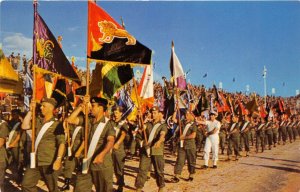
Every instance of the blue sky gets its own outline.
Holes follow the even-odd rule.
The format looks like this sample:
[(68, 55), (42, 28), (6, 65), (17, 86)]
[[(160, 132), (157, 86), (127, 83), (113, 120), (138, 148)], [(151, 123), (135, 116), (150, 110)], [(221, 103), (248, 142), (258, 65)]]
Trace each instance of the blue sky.
[[(98, 4), (120, 23), (120, 17), (123, 17), (127, 31), (142, 43), (154, 51), (153, 60), (155, 64), (155, 74), (154, 78), (160, 80), (162, 76), (170, 77), (169, 66), (171, 47), (171, 41), (174, 40), (176, 53), (180, 60), (185, 71), (191, 70), (186, 76), (192, 84), (203, 84), (211, 88), (213, 83), (218, 85), (221, 81), (224, 89), (230, 91), (245, 91), (248, 84), (251, 92), (263, 93), (263, 82), (262, 73), (264, 64), (267, 69), (267, 90), (270, 95), (272, 87), (276, 89), (275, 95), (288, 96), (293, 96), (300, 87), (299, 75), (300, 69), (300, 2), (201, 2), (191, 1), (187, 2), (169, 1), (99, 1)], [(38, 11), (45, 21), (55, 36), (63, 35), (63, 50), (68, 57), (75, 56), (80, 67), (84, 68), (86, 51), (87, 1), (39, 1)], [(1, 1), (0, 41), (4, 51), (8, 56), (12, 51), (31, 56), (32, 46), (33, 12), (32, 1)], [(204, 73), (208, 73), (207, 77), (203, 78)]]

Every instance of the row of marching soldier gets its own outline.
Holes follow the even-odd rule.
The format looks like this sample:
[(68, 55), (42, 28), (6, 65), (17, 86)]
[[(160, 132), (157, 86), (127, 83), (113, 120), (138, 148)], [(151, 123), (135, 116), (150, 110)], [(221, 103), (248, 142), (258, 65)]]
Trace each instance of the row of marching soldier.
[[(234, 153), (234, 160), (239, 160), (245, 150), (245, 157), (249, 157), (253, 153), (263, 152), (279, 146), (294, 142), (300, 134), (300, 121), (299, 114), (278, 113), (274, 111), (272, 115), (263, 116), (258, 113), (246, 113), (241, 115), (232, 113), (219, 113), (213, 110), (206, 110), (196, 114), (194, 109), (179, 110), (177, 105), (171, 119), (174, 125), (169, 125), (164, 118), (164, 112), (160, 107), (155, 106), (145, 113), (142, 121), (131, 121), (121, 118), (124, 110), (121, 106), (115, 105), (108, 110), (108, 102), (105, 98), (85, 96), (82, 104), (69, 111), (69, 116), (62, 121), (56, 113), (57, 101), (53, 98), (43, 98), (37, 112), (35, 123), (36, 130), (35, 149), (34, 153), (36, 157), (35, 162), (29, 162), (31, 153), (30, 132), (32, 120), (32, 113), (37, 104), (32, 101), (30, 110), (25, 116), (17, 109), (12, 111), (10, 120), (6, 121), (1, 117), (0, 135), (1, 153), (0, 165), (1, 171), (0, 177), (2, 192), (4, 183), (4, 174), (7, 167), (13, 172), (14, 178), (21, 186), (23, 191), (36, 191), (39, 179), (44, 179), (49, 191), (70, 190), (70, 185), (74, 185), (74, 191), (92, 191), (93, 187), (98, 191), (113, 191), (113, 174), (115, 174), (117, 187), (116, 191), (123, 191), (126, 183), (124, 168), (127, 160), (138, 151), (139, 159), (139, 166), (135, 183), (136, 191), (142, 191), (145, 183), (149, 178), (149, 174), (153, 165), (158, 191), (164, 191), (165, 184), (164, 168), (165, 164), (164, 155), (167, 149), (176, 154), (176, 161), (171, 182), (178, 183), (182, 179), (181, 174), (186, 161), (189, 174), (187, 181), (193, 182), (196, 172), (196, 165), (197, 157), (202, 157), (202, 148), (204, 161), (202, 169), (208, 169), (210, 153), (212, 151), (212, 168), (218, 168), (218, 155), (227, 155), (227, 161), (231, 160)], [(62, 169), (65, 185), (59, 189), (57, 182)], [(85, 123), (88, 123), (87, 149), (84, 143), (85, 137)], [(129, 148), (134, 143), (138, 146), (138, 150)], [(87, 110), (89, 119), (84, 119)], [(84, 157), (84, 150), (88, 152)], [(253, 145), (254, 151), (250, 152)]]

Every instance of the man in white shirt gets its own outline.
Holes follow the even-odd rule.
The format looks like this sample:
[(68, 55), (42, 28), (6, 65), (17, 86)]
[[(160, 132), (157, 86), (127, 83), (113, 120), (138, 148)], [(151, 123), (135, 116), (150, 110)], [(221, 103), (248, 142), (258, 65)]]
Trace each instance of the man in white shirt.
[(216, 121), (217, 114), (218, 116), (217, 112), (211, 111), (209, 115), (210, 119), (211, 120), (203, 121), (198, 121), (198, 123), (206, 125), (206, 138), (204, 150), (204, 164), (202, 168), (206, 169), (207, 168), (208, 168), (209, 155), (211, 150), (212, 150), (213, 157), (212, 155), (213, 164), (213, 167), (211, 168), (217, 168), (218, 155), (219, 143), (219, 132), (221, 125), (221, 124), (217, 119)]

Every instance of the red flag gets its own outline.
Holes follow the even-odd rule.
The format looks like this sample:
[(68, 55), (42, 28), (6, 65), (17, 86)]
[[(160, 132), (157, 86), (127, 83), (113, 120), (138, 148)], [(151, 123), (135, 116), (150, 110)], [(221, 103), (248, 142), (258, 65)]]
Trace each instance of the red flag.
[(139, 64), (150, 64), (152, 51), (140, 43), (120, 25), (107, 13), (100, 7), (95, 3), (89, 0), (88, 5), (88, 49), (87, 56), (92, 59), (106, 61)]

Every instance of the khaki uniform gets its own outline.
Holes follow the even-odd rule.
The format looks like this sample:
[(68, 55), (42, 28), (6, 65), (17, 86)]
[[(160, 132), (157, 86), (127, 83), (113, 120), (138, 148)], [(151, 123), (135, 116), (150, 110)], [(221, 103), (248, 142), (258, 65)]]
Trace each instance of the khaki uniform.
[[(102, 132), (97, 143), (94, 154), (91, 159), (91, 162), (89, 167), (88, 174), (83, 174), (79, 173), (76, 178), (75, 183), (75, 192), (84, 192), (92, 190), (92, 185), (94, 184), (97, 192), (113, 192), (113, 165), (112, 156), (110, 152), (105, 155), (103, 163), (99, 164), (94, 164), (93, 162), (97, 155), (106, 147), (107, 141), (108, 136), (115, 136), (114, 124), (110, 119), (104, 127)], [(92, 138), (100, 122), (105, 123), (105, 117), (103, 116), (99, 121), (94, 123), (92, 118), (89, 119), (89, 129), (88, 146), (90, 146)], [(83, 125), (83, 119), (84, 118), (80, 117), (80, 124)]]
[(8, 136), (9, 131), (8, 124), (0, 118), (0, 138), (4, 140), (4, 145), (0, 146), (0, 191), (4, 191), (4, 178), (7, 162), (7, 156), (5, 146), (5, 141)]
[(235, 156), (240, 156), (239, 152), (240, 136), (239, 123), (235, 123), (234, 127), (232, 129), (233, 124), (230, 124), (229, 127), (229, 131), (231, 131), (231, 132), (228, 139), (228, 147), (227, 154), (228, 156), (232, 155), (232, 149), (233, 147)]
[[(72, 154), (70, 157), (66, 152), (66, 157), (64, 163), (65, 163), (63, 171), (64, 177), (70, 179), (72, 178), (72, 174), (74, 170), (75, 172), (76, 165), (78, 161), (75, 157), (75, 154), (78, 149), (83, 141), (83, 137), (84, 133), (83, 134), (84, 129), (82, 126), (76, 135), (76, 136), (74, 140), (75, 141), (71, 141), (71, 145), (73, 142), (73, 145), (71, 149)], [(72, 138), (73, 135), (75, 130), (78, 127), (71, 125), (69, 125), (70, 131), (70, 137)]]
[(267, 126), (265, 128), (265, 147), (268, 143), (269, 147), (269, 149), (271, 149), (273, 144), (273, 131), (272, 126), (273, 128), (274, 124), (273, 122), (269, 122)]
[(282, 140), (284, 145), (286, 142), (287, 136), (286, 123), (288, 122), (284, 121), (281, 121), (279, 126), (278, 133), (279, 134), (278, 137), (278, 144), (280, 144), (280, 140)]
[[(241, 130), (240, 137), (240, 142), (239, 151), (242, 151), (243, 146), (245, 147), (245, 151), (248, 152), (250, 151), (249, 138), (250, 140), (250, 129), (249, 131), (250, 126), (250, 122), (249, 121), (245, 121), (241, 124), (240, 129)], [(243, 132), (241, 129), (243, 129), (244, 128)], [(247, 126), (246, 124), (247, 122)]]
[(219, 139), (221, 151), (222, 154), (224, 154), (226, 139), (227, 131), (229, 124), (227, 123), (223, 123), (221, 126), (219, 134)]
[[(260, 122), (256, 127), (256, 151), (257, 153), (259, 149), (259, 145), (261, 145), (262, 152), (264, 151), (265, 147), (265, 141), (264, 143), (265, 135), (265, 130), (264, 132), (265, 123), (262, 124), (264, 124), (263, 126)], [(262, 127), (259, 129), (258, 129), (261, 125)]]
[[(113, 149), (112, 153), (114, 168), (114, 172), (116, 176), (117, 180), (117, 184), (120, 188), (121, 187), (125, 186), (124, 177), (125, 155), (126, 156), (125, 150), (124, 141), (121, 143), (120, 144), (118, 149)], [(119, 139), (122, 133), (123, 132), (128, 133), (128, 126), (126, 122), (115, 122), (114, 128), (116, 132), (117, 133), (115, 142), (117, 142)]]
[(201, 151), (203, 145), (203, 141), (205, 140), (204, 132), (204, 128), (201, 127), (202, 126), (204, 127), (204, 125), (198, 125), (196, 133), (196, 140), (195, 138), (196, 142), (196, 149), (198, 152), (202, 152)]
[(23, 173), (24, 153), (24, 145), (25, 143), (23, 138), (22, 140), (24, 133), (25, 132), (21, 130), (21, 122), (19, 121), (10, 121), (9, 123), (10, 129), (10, 133), (8, 134), (12, 136), (10, 141), (8, 145), (13, 143), (16, 140), (17, 136), (20, 136), (20, 138), (18, 142), (12, 147), (7, 150), (8, 154), (8, 161), (11, 169), (13, 173), (14, 173), (18, 176), (17, 177), (16, 179), (19, 184), (21, 182)]
[[(154, 135), (154, 138), (150, 144), (149, 142), (147, 146), (146, 147), (144, 143), (142, 149), (141, 147), (140, 158), (139, 171), (137, 177), (136, 176), (135, 187), (138, 189), (142, 189), (147, 179), (147, 174), (150, 169), (151, 165), (151, 161), (152, 162), (154, 169), (156, 177), (156, 182), (159, 188), (163, 188), (165, 186), (164, 175), (164, 162), (165, 164), (163, 153), (164, 155), (164, 144), (163, 142), (161, 143), (159, 148), (154, 148), (154, 144), (158, 141), (160, 137), (160, 134), (163, 130), (163, 132), (167, 133), (167, 127), (166, 123), (162, 123), (157, 129)], [(150, 134), (155, 124), (153, 126), (151, 123), (147, 123), (146, 126), (147, 127), (145, 131), (146, 131), (147, 141), (148, 139)], [(145, 139), (143, 133), (139, 133), (138, 135), (139, 139), (145, 142)], [(146, 151), (149, 147), (150, 149), (150, 155), (149, 157)]]
[[(48, 129), (43, 136), (36, 150), (36, 164), (37, 162), (36, 168), (31, 168), (27, 167), (22, 183), (22, 188), (24, 192), (33, 192), (37, 191), (37, 184), (39, 179), (43, 178), (50, 192), (57, 192), (58, 188), (57, 183), (58, 175), (57, 171), (54, 171), (52, 167), (54, 162), (56, 159), (59, 145), (65, 143), (65, 139), (64, 130), (61, 122), (52, 117), (47, 123), (50, 121), (55, 121)], [(43, 125), (43, 119), (38, 117), (36, 120), (36, 136), (39, 133)]]
[[(183, 141), (183, 147), (180, 146), (180, 141), (179, 141), (177, 146), (178, 148), (178, 153), (174, 170), (174, 174), (179, 176), (181, 173), (186, 160), (187, 160), (188, 166), (188, 170), (190, 175), (191, 175), (195, 174), (196, 158), (196, 146), (195, 139), (186, 139), (184, 140)], [(191, 122), (190, 128), (189, 126), (187, 133), (186, 131), (186, 136), (188, 136), (197, 131), (197, 127), (194, 123), (192, 124)], [(182, 133), (186, 126), (190, 125), (188, 124), (186, 124), (182, 131)]]

